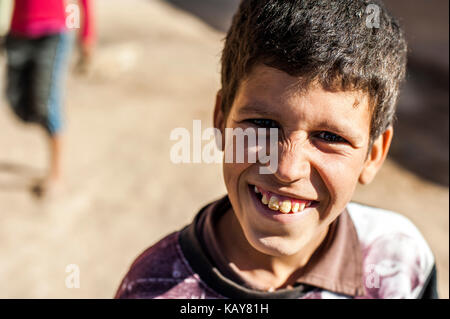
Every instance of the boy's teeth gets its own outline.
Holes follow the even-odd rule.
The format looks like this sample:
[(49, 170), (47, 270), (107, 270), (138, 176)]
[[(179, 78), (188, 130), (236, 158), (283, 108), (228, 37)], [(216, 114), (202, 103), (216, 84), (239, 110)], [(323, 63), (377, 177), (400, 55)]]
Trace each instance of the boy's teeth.
[(285, 214), (302, 212), (305, 208), (310, 206), (312, 202), (310, 201), (301, 203), (297, 202), (293, 202), (290, 200), (286, 200), (280, 201), (278, 197), (271, 195), (269, 200), (267, 193), (266, 195), (258, 189), (257, 186), (254, 186), (255, 193), (261, 193), (262, 195), (261, 201), (264, 205), (268, 205), (270, 209), (275, 211), (279, 211)]
[(269, 203), (266, 195), (264, 193), (261, 200), (261, 202), (265, 205), (267, 205)]
[(279, 209), (281, 212), (286, 214), (290, 212), (291, 210), (291, 201), (289, 200), (285, 200), (280, 203), (280, 207)]
[(275, 196), (271, 196), (268, 204), (268, 207), (273, 210), (278, 210), (280, 208), (279, 203), (279, 201), (277, 197)]

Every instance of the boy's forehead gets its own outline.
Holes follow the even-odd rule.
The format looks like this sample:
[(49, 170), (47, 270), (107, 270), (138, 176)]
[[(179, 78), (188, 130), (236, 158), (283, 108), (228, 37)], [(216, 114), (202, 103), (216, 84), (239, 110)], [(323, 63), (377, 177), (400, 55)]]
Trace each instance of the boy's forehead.
[(308, 81), (300, 76), (292, 76), (281, 70), (263, 65), (260, 65), (253, 68), (252, 72), (242, 81), (237, 92), (237, 98), (245, 101), (244, 106), (239, 110), (243, 112), (269, 112), (272, 107), (289, 99), (301, 100), (306, 98), (317, 103), (324, 104), (331, 107), (337, 104), (344, 104), (354, 109), (362, 108), (370, 115), (371, 111), (369, 97), (367, 93), (360, 90), (334, 90), (326, 89), (316, 80)]

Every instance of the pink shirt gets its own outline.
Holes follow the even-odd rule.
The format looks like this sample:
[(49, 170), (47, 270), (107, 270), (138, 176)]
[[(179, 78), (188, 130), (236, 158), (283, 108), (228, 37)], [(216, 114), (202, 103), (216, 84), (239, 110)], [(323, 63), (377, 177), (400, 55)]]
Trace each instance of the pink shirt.
[[(11, 26), (11, 33), (32, 38), (40, 37), (40, 36), (62, 32), (66, 30), (66, 9), (64, 0), (16, 0), (14, 8)], [(79, 0), (80, 5), (81, 23), (81, 31), (80, 29), (81, 40), (85, 43), (92, 43), (94, 39), (94, 29), (92, 19), (91, 0)]]

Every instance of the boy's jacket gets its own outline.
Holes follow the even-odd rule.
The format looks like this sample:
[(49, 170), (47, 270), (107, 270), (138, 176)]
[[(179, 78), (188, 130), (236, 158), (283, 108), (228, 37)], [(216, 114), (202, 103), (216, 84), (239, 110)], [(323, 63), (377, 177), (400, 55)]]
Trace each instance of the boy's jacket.
[(224, 261), (222, 265), (215, 263), (222, 258), (212, 243), (214, 239), (204, 232), (213, 215), (219, 215), (230, 207), (229, 198), (225, 197), (202, 208), (192, 223), (181, 230), (171, 234), (146, 250), (135, 260), (116, 293), (116, 298), (284, 298), (318, 299), (339, 298), (373, 298), (380, 299), (403, 298), (437, 298), (435, 261), (432, 252), (419, 231), (407, 218), (396, 213), (355, 203), (349, 203), (346, 209), (332, 224), (327, 237), (305, 267), (294, 286), (289, 289), (281, 289), (270, 292), (253, 289), (244, 282), (227, 267)]

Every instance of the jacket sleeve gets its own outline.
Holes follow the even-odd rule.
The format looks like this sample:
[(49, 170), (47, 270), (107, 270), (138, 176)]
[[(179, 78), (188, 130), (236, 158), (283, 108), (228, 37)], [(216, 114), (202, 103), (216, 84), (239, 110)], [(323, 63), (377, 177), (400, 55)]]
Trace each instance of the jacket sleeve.
[(419, 296), (419, 299), (439, 299), (439, 298), (437, 290), (437, 274), (436, 265), (434, 265), (432, 270), (429, 276), (428, 277), (426, 282)]

